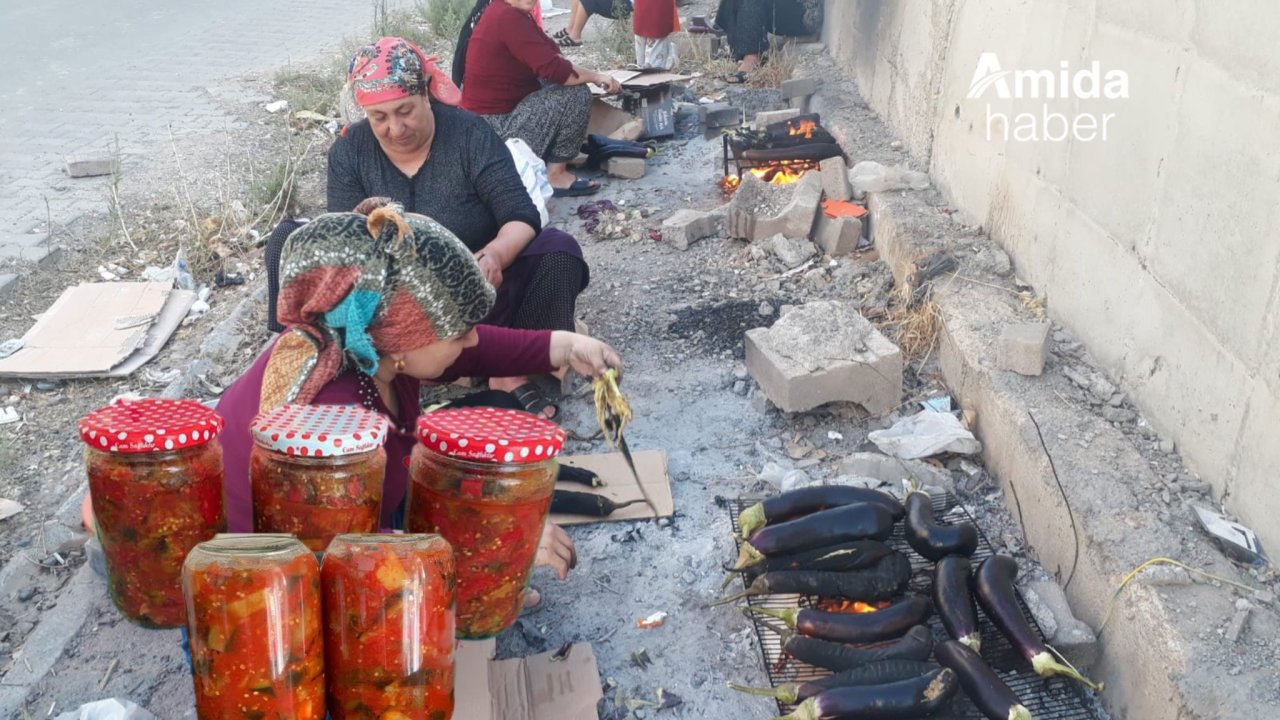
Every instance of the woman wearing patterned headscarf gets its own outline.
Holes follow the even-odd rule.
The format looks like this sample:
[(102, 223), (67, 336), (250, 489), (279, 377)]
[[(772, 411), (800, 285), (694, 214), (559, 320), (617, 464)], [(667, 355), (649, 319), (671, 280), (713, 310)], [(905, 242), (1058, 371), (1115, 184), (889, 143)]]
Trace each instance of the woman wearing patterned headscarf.
[[(466, 376), (535, 373), (570, 367), (585, 376), (595, 376), (621, 362), (615, 351), (598, 340), (568, 332), (506, 329), (479, 324), (494, 305), (495, 292), (469, 250), (449, 231), (431, 219), (382, 207), (368, 215), (344, 213), (325, 214), (292, 233), (283, 249), (278, 314), (287, 329), (224, 394), (216, 408), (226, 421), (223, 441), (229, 526), (232, 532), (251, 532), (251, 501), (248, 472), (251, 419), (260, 412), (285, 404), (358, 404), (387, 416), (395, 429), (386, 442), (388, 459), (383, 498), (382, 526), (391, 528), (406, 492), (407, 466), (419, 413), (419, 387), (425, 382), (447, 382)], [(517, 407), (509, 393), (489, 392), (466, 403)]]
[[(473, 252), (491, 285), (497, 289), (497, 301), (485, 323), (522, 329), (573, 330), (577, 297), (589, 282), (589, 272), (576, 239), (557, 228), (542, 228), (541, 217), (525, 189), (506, 146), (486, 122), (456, 107), (462, 95), (446, 74), (411, 42), (390, 36), (359, 50), (350, 63), (348, 89), (368, 117), (345, 128), (329, 152), (327, 207), (332, 212), (365, 211), (392, 199), (408, 211), (432, 217), (455, 235)], [(542, 387), (523, 376), (490, 378), (490, 387), (516, 393), (525, 409), (551, 418), (557, 409)], [(288, 233), (276, 232), (267, 246), (269, 315), (279, 282), (273, 282), (279, 249)]]

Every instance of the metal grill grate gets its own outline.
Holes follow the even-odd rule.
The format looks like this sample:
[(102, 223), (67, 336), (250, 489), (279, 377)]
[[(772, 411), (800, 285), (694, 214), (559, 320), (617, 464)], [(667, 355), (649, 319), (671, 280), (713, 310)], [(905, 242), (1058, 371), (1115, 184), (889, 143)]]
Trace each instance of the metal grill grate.
[[(982, 656), (1018, 696), (1036, 720), (1101, 720), (1082, 685), (1064, 678), (1044, 678), (1034, 673), (1029, 663), (1017, 653), (979, 607), (977, 611), (982, 638)], [(780, 636), (757, 618), (753, 623), (764, 657), (766, 672), (773, 687), (790, 682), (803, 682), (827, 676), (831, 672), (789, 659), (783, 662)], [(905, 542), (902, 523), (898, 522), (888, 544), (910, 559), (913, 572), (907, 591), (929, 596), (933, 563), (917, 555)], [(815, 598), (793, 595), (763, 595), (747, 599), (750, 606), (781, 609), (814, 606)], [(935, 515), (940, 522), (950, 524), (974, 521), (961, 506), (948, 507), (948, 498), (934, 497)], [(960, 691), (943, 717), (984, 719), (982, 715)], [(736, 499), (727, 504), (735, 538), (739, 535), (738, 515), (758, 500), (753, 499)], [(994, 554), (990, 541), (979, 531), (979, 545), (971, 560), (975, 563)], [(937, 639), (948, 638), (946, 632), (935, 612), (927, 623)], [(1019, 598), (1025, 616), (1043, 637), (1042, 631)], [(779, 708), (784, 714), (792, 709), (779, 702)]]

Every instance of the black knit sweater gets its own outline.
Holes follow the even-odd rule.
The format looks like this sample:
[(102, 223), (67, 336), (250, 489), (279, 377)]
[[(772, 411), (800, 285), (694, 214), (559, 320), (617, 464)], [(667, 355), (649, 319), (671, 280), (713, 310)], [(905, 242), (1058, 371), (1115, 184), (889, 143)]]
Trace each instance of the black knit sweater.
[(507, 147), (485, 120), (463, 110), (434, 103), (435, 133), (428, 159), (411, 179), (398, 169), (383, 152), (367, 120), (350, 125), (332, 146), (329, 153), (327, 203), (329, 212), (348, 212), (367, 197), (386, 196), (404, 204), (406, 210), (432, 217), (460, 238), (471, 250), (477, 251), (493, 240), (502, 224), (521, 220), (540, 232), (540, 217), (519, 176)]

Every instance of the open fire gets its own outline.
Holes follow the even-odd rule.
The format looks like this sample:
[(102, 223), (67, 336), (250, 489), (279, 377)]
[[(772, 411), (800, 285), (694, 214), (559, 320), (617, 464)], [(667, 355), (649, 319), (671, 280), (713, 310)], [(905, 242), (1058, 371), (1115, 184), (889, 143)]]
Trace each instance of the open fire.
[[(747, 169), (747, 171), (769, 184), (780, 185), (792, 184), (799, 181), (807, 171), (819, 168), (819, 162), (801, 160), (796, 161), (771, 163)], [(721, 189), (727, 193), (731, 193), (736, 190), (741, 183), (741, 175), (725, 175), (718, 183)]]
[(819, 608), (831, 612), (836, 612), (852, 614), (862, 614), (875, 612), (891, 605), (889, 601), (882, 601), (874, 603), (868, 603), (860, 601), (836, 600), (825, 600), (819, 603)]

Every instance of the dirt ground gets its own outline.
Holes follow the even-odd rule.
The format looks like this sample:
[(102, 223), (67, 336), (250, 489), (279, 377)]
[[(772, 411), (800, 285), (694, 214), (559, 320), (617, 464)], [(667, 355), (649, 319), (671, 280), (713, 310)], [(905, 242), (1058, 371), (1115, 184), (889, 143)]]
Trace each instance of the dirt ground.
[[(884, 310), (894, 281), (875, 254), (818, 263), (814, 272), (787, 275), (779, 260), (737, 241), (713, 237), (682, 252), (654, 239), (664, 220), (680, 208), (711, 209), (727, 201), (719, 188), (721, 142), (686, 124), (673, 140), (661, 142), (643, 180), (607, 179), (599, 197), (616, 205), (593, 234), (577, 215), (583, 200), (554, 200), (552, 220), (577, 236), (591, 267), (591, 285), (579, 300), (579, 314), (594, 334), (613, 344), (627, 361), (625, 388), (637, 415), (628, 433), (632, 450), (662, 449), (668, 454), (677, 515), (668, 523), (601, 523), (572, 529), (580, 564), (563, 584), (542, 570), (534, 575), (546, 601), (499, 640), (501, 658), (551, 650), (573, 640), (593, 643), (607, 691), (602, 719), (770, 717), (773, 704), (731, 692), (725, 682), (766, 683), (752, 626), (734, 609), (703, 607), (716, 596), (733, 544), (723, 498), (773, 491), (757, 474), (767, 462), (802, 463), (812, 477), (832, 476), (845, 456), (868, 448), (866, 434), (914, 411), (917, 400), (944, 393), (935, 359), (908, 368), (903, 407), (883, 417), (869, 417), (860, 408), (836, 405), (791, 417), (768, 407), (742, 366), (743, 331), (771, 324), (783, 305), (830, 298), (855, 300), (869, 310)], [(3, 382), (0, 393), (25, 416), (22, 424), (0, 427), (0, 494), (27, 505), (21, 516), (0, 523), (0, 563), (21, 552), (33, 566), (0, 596), (0, 647), (0, 668), (9, 669), (25, 638), (85, 558), (78, 542), (51, 548), (39, 531), (84, 481), (74, 420), (118, 394), (161, 392), (174, 371), (191, 363), (210, 328), (264, 283), (255, 241), (248, 234), (224, 239), (232, 251), (226, 267), (244, 273), (246, 285), (213, 291), (211, 313), (179, 331), (159, 358), (128, 380), (41, 384)], [(310, 146), (299, 171), (301, 214), (317, 213), (323, 194), (323, 156), (330, 133), (319, 126), (294, 130), (259, 106), (278, 95), (268, 76), (229, 81), (223, 101), (246, 121), (234, 138), (202, 138), (180, 148), (182, 173), (172, 159), (133, 169), (121, 184), (127, 220), (153, 237), (140, 256), (114, 230), (112, 217), (99, 217), (57, 232), (65, 249), (57, 265), (39, 270), (0, 306), (0, 337), (18, 337), (65, 286), (97, 279), (97, 266), (109, 261), (134, 269), (167, 262), (193, 199), (198, 220), (228, 209), (230, 195), (250, 208), (249, 187), (283, 156)], [(164, 719), (194, 717), (190, 683), (176, 631), (145, 631), (129, 625), (102, 596), (67, 651), (28, 699), (31, 718), (106, 696), (128, 697)], [(1041, 573), (998, 487), (976, 462), (965, 468), (957, 462), (945, 471), (995, 547), (1018, 557), (1029, 572)], [(855, 160), (908, 161), (892, 144), (893, 136), (853, 91), (840, 112), (844, 147)], [(247, 365), (266, 338), (260, 302), (239, 331), (234, 357), (200, 381), (202, 399), (211, 398)], [(715, 96), (759, 110), (780, 107), (778, 92), (728, 87), (705, 75), (693, 83), (694, 98)], [(1134, 415), (1127, 431), (1181, 490), (1198, 488), (1139, 426)], [(592, 434), (596, 417), (580, 392), (562, 402), (561, 423), (581, 437)], [(610, 65), (602, 21), (593, 19), (581, 57), (585, 64)], [(1274, 661), (1270, 648), (1224, 652), (1224, 661), (1252, 669)], [(836, 69), (826, 57), (796, 54), (797, 75), (835, 77)], [(1056, 365), (1089, 367), (1083, 348), (1055, 335)], [(654, 700), (659, 687), (684, 701), (674, 709), (655, 712), (634, 701)], [(634, 622), (660, 610), (670, 615), (661, 627), (642, 631)], [(568, 454), (606, 451), (601, 443), (572, 441)], [(634, 665), (631, 656), (643, 649), (653, 662), (646, 670)], [(971, 228), (975, 250), (961, 259), (979, 258), (980, 230)], [(683, 8), (685, 15), (711, 4), (699, 1)], [(1188, 544), (1215, 552), (1189, 532)], [(930, 202), (944, 208), (942, 197), (930, 189)], [(699, 63), (709, 73), (725, 64)], [(1089, 392), (1068, 384), (1069, 395)]]

